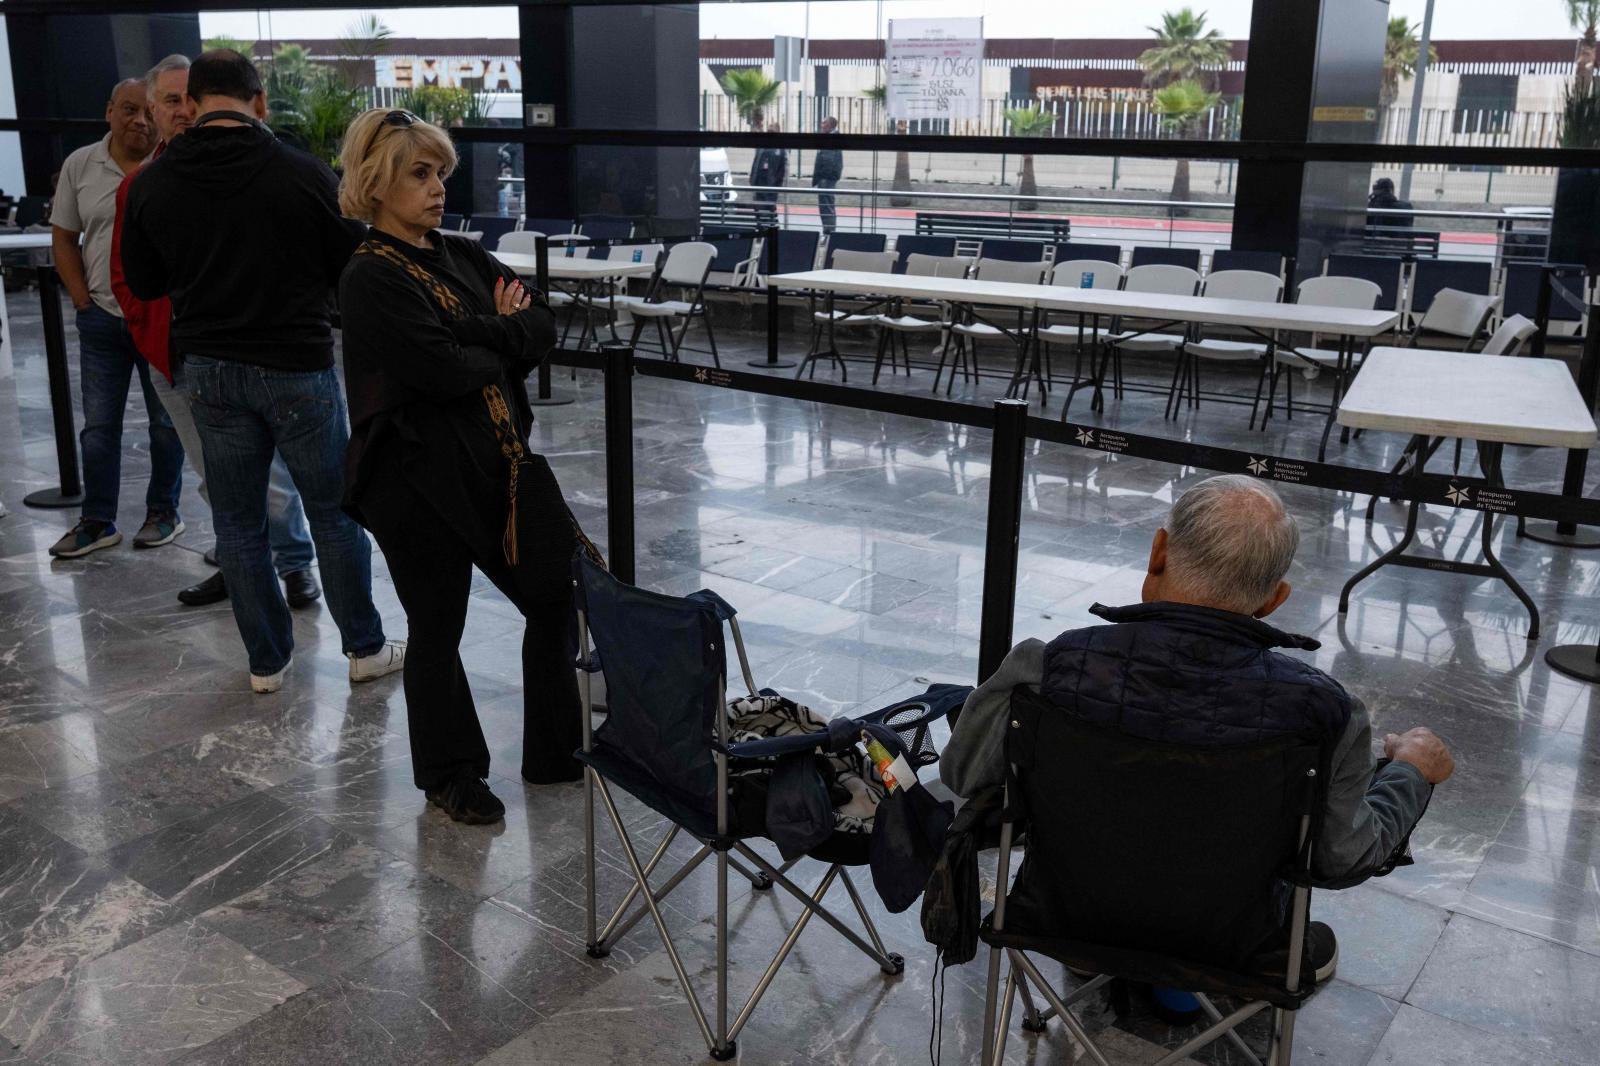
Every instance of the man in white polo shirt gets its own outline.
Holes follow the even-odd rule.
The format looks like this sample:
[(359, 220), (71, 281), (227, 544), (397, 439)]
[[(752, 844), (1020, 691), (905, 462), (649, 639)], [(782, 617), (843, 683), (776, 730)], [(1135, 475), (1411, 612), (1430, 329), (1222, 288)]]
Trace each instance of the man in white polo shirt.
[(139, 355), (111, 287), (110, 260), (118, 188), (126, 174), (138, 168), (153, 148), (153, 129), (144, 81), (133, 78), (116, 85), (106, 111), (110, 132), (102, 140), (71, 153), (62, 166), (51, 216), (55, 266), (77, 312), (84, 426), (80, 435), (84, 472), (84, 503), (79, 523), (48, 550), (53, 557), (76, 558), (121, 542), (116, 523), (121, 474), (122, 426), (132, 374), (138, 373), (148, 417), (152, 469), (146, 496), (146, 520), (134, 539), (135, 548), (152, 548), (172, 542), (184, 529), (177, 511), (184, 455), (179, 437), (153, 389), (148, 366)]

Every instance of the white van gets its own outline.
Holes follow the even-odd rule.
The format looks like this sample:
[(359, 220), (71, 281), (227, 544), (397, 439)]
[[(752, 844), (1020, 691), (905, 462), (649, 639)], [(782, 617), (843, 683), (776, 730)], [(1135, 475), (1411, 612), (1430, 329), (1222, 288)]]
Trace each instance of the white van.
[(732, 190), (723, 191), (709, 190), (704, 186), (713, 185), (724, 186), (732, 184), (730, 172), (729, 158), (726, 150), (719, 148), (702, 148), (700, 152), (701, 200), (730, 202), (737, 199), (737, 192)]

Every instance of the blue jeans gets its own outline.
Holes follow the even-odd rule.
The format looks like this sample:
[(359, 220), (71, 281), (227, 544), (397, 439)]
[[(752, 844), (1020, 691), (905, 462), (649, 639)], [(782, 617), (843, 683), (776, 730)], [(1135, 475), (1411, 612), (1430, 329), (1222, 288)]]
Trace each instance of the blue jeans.
[(220, 563), (253, 675), (271, 675), (286, 666), (293, 648), (291, 617), (272, 565), (267, 534), (267, 488), (274, 451), (281, 455), (300, 493), (315, 545), (322, 582), (346, 654), (365, 655), (380, 649), (385, 640), (381, 619), (371, 601), (371, 545), (364, 531), (342, 511), (343, 459), (348, 440), (345, 406), (336, 371), (292, 372), (186, 354), (184, 373), (205, 457)]
[[(281, 576), (310, 568), (314, 560), (314, 552), (301, 503), (287, 468), (280, 457), (274, 457), (269, 484), (267, 509), (268, 535), (277, 573)], [(209, 508), (210, 498), (202, 446), (194, 419), (180, 359), (174, 359), (172, 366), (174, 381), (170, 383), (159, 372), (150, 379), (182, 442), (186, 456), (199, 478), (198, 493)]]
[(184, 455), (179, 436), (153, 388), (148, 365), (138, 353), (124, 320), (94, 305), (77, 313), (84, 426), (80, 434), (84, 487), (83, 518), (113, 523), (117, 516), (121, 474), (123, 421), (133, 372), (138, 374), (148, 417), (152, 469), (146, 495), (147, 511), (177, 511)]

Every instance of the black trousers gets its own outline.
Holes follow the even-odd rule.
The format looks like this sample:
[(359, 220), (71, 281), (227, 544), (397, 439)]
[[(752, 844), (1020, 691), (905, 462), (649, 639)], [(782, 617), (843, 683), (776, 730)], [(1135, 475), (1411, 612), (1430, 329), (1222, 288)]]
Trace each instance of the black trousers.
[[(462, 518), (448, 519), (394, 462), (376, 474), (359, 501), (360, 513), (382, 550), (410, 627), (403, 678), (415, 783), (422, 790), (434, 789), (459, 775), (487, 776), (491, 760), (459, 653), (467, 612), (474, 565), (522, 612), (526, 623), (521, 644), (524, 691), (523, 779), (538, 784), (580, 780), (582, 768), (572, 754), (581, 744), (580, 700), (575, 674), (575, 613), (567, 571), (574, 543), (571, 521), (554, 480), (541, 457), (525, 468), (518, 509), (519, 565), (508, 565), (498, 544)], [(473, 494), (477, 499), (504, 500), (504, 484)], [(491, 523), (479, 521), (485, 532), (496, 530)]]
[[(835, 231), (837, 215), (835, 194), (831, 192), (817, 194), (817, 201), (820, 223), (823, 231), (830, 234)], [(832, 190), (837, 184), (836, 180), (814, 180), (814, 188)]]

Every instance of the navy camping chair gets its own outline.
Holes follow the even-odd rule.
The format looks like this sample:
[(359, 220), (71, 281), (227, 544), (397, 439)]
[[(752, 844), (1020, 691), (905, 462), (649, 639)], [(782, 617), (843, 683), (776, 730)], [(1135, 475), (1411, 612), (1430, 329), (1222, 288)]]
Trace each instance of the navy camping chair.
[(1213, 253), (1209, 270), (1210, 273), (1235, 270), (1249, 270), (1282, 277), (1285, 264), (1284, 257), (1277, 253), (1262, 251), (1220, 249)]
[[(1536, 320), (1541, 275), (1546, 264), (1530, 263), (1509, 263), (1505, 266), (1501, 292), (1502, 296), (1501, 313), (1506, 319), (1517, 314)], [(1584, 311), (1584, 292), (1585, 278), (1577, 274), (1569, 276), (1556, 276), (1551, 279), (1552, 292), (1548, 317), (1553, 322), (1581, 322)], [(1553, 267), (1564, 267), (1577, 271), (1582, 269), (1580, 264), (1548, 264)]]
[(1397, 310), (1399, 306), (1400, 287), (1403, 261), (1394, 257), (1333, 253), (1326, 258), (1324, 276), (1352, 277), (1371, 281), (1379, 286), (1380, 293), (1375, 308), (1383, 310)]
[(1053, 262), (1059, 263), (1082, 260), (1091, 260), (1120, 264), (1122, 251), (1121, 245), (1077, 242), (1055, 244)]
[[(1296, 1012), (1320, 988), (1304, 953), (1313, 878), (1311, 868), (1331, 751), (1294, 735), (1214, 746), (1144, 739), (1122, 729), (1086, 720), (1022, 686), (1013, 691), (1004, 742), (1008, 774), (1000, 833), (996, 885), (1005, 886), (979, 932), (990, 948), (982, 1055), (983, 1066), (1002, 1062), (1013, 1000), (1022, 993), (1024, 1027), (1038, 1033), (1056, 1017), (1088, 1054), (1083, 1060), (1106, 1065), (1106, 1058), (1068, 1008), (1115, 979), (1184, 989), (1195, 995), (1213, 1024), (1151, 1065), (1172, 1066), (1219, 1038), (1231, 1041), (1227, 1061), (1290, 1066)], [(1089, 978), (1067, 996), (1057, 992), (1028, 954), (1042, 954)], [(1234, 1029), (1262, 1010), (1271, 1015), (1268, 1053), (1259, 1059)], [(1013, 883), (1009, 876), (1011, 846), (1023, 828), (1025, 856)], [(1282, 936), (1287, 960), (1256, 950)], [(1227, 996), (1234, 1010), (1225, 1017), (1210, 997)], [(1043, 995), (1050, 1009), (1036, 1008), (1029, 986)], [(1011, 964), (1001, 991), (1002, 958)]]
[(919, 254), (942, 258), (949, 258), (957, 255), (957, 238), (908, 234), (897, 237), (895, 244), (897, 259), (894, 273), (905, 274), (906, 265), (911, 255)]
[(1431, 306), (1434, 298), (1440, 291), (1447, 288), (1474, 295), (1488, 296), (1491, 291), (1493, 270), (1490, 262), (1441, 259), (1425, 259), (1417, 261), (1414, 267), (1407, 305), (1412, 322), (1419, 322)]
[(1173, 265), (1185, 267), (1198, 273), (1201, 265), (1201, 254), (1199, 249), (1161, 246), (1134, 246), (1130, 261), (1130, 269), (1144, 265)]
[[(691, 1012), (714, 1060), (735, 1058), (737, 1037), (812, 916), (824, 921), (891, 976), (903, 972), (904, 958), (886, 950), (847, 868), (868, 864), (871, 834), (833, 832), (806, 854), (828, 865), (815, 892), (806, 892), (787, 876), (799, 856), (779, 867), (751, 847), (751, 840), (766, 838), (765, 825), (752, 825), (751, 805), (730, 803), (730, 775), (761, 760), (807, 751), (843, 750), (864, 728), (915, 766), (935, 759), (926, 731), (934, 718), (944, 717), (968, 690), (943, 685), (955, 699), (931, 700), (932, 693), (857, 719), (834, 718), (827, 731), (731, 743), (727, 703), (726, 623), (738, 660), (744, 691), (757, 695), (734, 608), (708, 589), (678, 599), (620, 583), (580, 552), (573, 562), (579, 624), (583, 746), (577, 756), (585, 766), (586, 944), (590, 956), (603, 958), (636, 923), (648, 916), (656, 928)], [(778, 885), (805, 907), (731, 1025), (728, 1010), (728, 872), (730, 867), (760, 891)], [(715, 1002), (708, 1018), (669, 931), (660, 903), (689, 873), (714, 855), (717, 880)], [(634, 882), (603, 928), (597, 922), (594, 798), (597, 793), (616, 834)], [(613, 798), (616, 787), (672, 823), (652, 855), (642, 859)], [(681, 831), (700, 843), (679, 871), (654, 886), (649, 879)], [(866, 936), (837, 917), (823, 902), (834, 880), (842, 880)], [(590, 675), (604, 674), (608, 711), (603, 724), (593, 727)]]
[(1042, 261), (1048, 245), (1038, 241), (1020, 239), (998, 238), (984, 238), (980, 243), (979, 259), (998, 260), (1017, 262), (1029, 262)]
[(460, 231), (464, 229), (465, 215), (454, 213), (446, 213), (442, 215), (440, 226), (440, 230), (448, 232), (453, 231)]
[(838, 251), (881, 252), (885, 250), (887, 243), (887, 235), (880, 233), (836, 233), (828, 235), (824, 263), (824, 269), (832, 268), (834, 253)]
[[(817, 231), (784, 229), (779, 231), (777, 242), (777, 273), (782, 274), (803, 272), (815, 269), (821, 234)], [(756, 265), (756, 285), (764, 284), (767, 263), (765, 248)]]
[(489, 249), (497, 248), (501, 237), (505, 234), (516, 230), (518, 221), (515, 217), (487, 215), (472, 215), (464, 228), (468, 231), (476, 231), (482, 233), (481, 242), (484, 248)]

